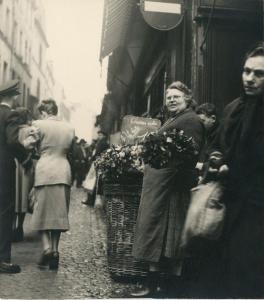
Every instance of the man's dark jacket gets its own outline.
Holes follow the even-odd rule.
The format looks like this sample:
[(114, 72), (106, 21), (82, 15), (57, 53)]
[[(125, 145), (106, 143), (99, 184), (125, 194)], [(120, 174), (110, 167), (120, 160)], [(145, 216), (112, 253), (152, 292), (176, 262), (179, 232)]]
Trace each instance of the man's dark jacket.
[(106, 138), (101, 138), (103, 139), (98, 140), (95, 148), (94, 159), (95, 159), (99, 156), (100, 156), (102, 152), (109, 148), (109, 145)]
[(264, 99), (262, 96), (258, 97), (250, 97), (244, 95), (229, 104), (225, 109), (219, 133), (214, 145), (213, 149), (222, 152), (224, 156), (224, 162), (229, 166), (229, 171), (226, 176), (226, 189), (224, 197), (226, 205), (226, 211), (225, 226), (222, 237), (224, 249), (224, 277), (226, 284), (227, 298), (263, 298), (264, 292), (263, 282), (264, 266), (264, 259), (263, 255), (264, 249), (264, 172)]
[(8, 106), (0, 104), (0, 261), (10, 261), (11, 252), (12, 220), (14, 211), (15, 193), (15, 173), (16, 167), (14, 158), (17, 158), (20, 163), (27, 162), (28, 154), (22, 145), (19, 144), (18, 139), (19, 124), (18, 123), (17, 112), (11, 110)]

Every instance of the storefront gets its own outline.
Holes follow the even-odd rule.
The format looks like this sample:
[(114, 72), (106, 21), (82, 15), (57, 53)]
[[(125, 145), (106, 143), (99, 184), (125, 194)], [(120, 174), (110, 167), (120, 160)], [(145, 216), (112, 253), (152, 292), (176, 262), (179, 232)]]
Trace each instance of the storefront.
[[(191, 0), (179, 1), (184, 8), (182, 12), (183, 16), (180, 23), (174, 28), (170, 30), (158, 30), (153, 28), (146, 23), (141, 13), (138, 1), (105, 0), (105, 9), (100, 60), (109, 55), (108, 80), (108, 86), (115, 111), (111, 128), (107, 128), (109, 133), (118, 130), (123, 116), (127, 114), (142, 116), (160, 117), (164, 100), (164, 92), (169, 83), (175, 80), (183, 81), (192, 89), (197, 103), (210, 102), (215, 104), (220, 112), (226, 104), (239, 95), (241, 90), (241, 70), (245, 53), (252, 45), (263, 38), (263, 9), (261, 0)], [(175, 0), (166, 0), (158, 2), (178, 2)]]

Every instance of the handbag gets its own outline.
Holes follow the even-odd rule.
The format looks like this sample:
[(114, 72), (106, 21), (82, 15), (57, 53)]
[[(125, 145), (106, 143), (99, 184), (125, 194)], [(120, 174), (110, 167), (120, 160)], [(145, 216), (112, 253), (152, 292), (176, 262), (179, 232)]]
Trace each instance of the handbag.
[(83, 183), (83, 187), (87, 190), (92, 192), (94, 190), (96, 183), (96, 172), (95, 168), (94, 163), (92, 163), (89, 171)]
[(218, 181), (212, 181), (207, 183), (199, 185), (191, 190), (191, 201), (188, 209), (182, 234), (181, 239), (181, 246), (185, 247), (189, 245), (191, 241), (197, 238), (203, 238), (211, 240), (217, 240), (221, 235), (224, 223), (225, 213), (226, 209), (224, 203), (222, 202), (223, 188), (222, 184)]

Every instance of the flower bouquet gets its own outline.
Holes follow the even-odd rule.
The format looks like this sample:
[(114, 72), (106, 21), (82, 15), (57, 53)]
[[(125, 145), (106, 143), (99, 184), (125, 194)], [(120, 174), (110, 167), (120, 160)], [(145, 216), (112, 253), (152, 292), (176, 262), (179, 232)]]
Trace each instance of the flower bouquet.
[(125, 182), (132, 178), (132, 177), (136, 178), (137, 177), (141, 178), (143, 176), (142, 172), (143, 170), (142, 161), (139, 154), (142, 152), (142, 146), (138, 145), (128, 145), (122, 146), (112, 145), (109, 149), (102, 153), (100, 157), (96, 159), (95, 163), (95, 167), (98, 173), (101, 177), (103, 181), (116, 183), (121, 181)]
[(193, 138), (185, 135), (183, 130), (175, 129), (167, 132), (159, 133), (152, 133), (147, 136), (142, 144), (142, 149), (140, 155), (141, 158), (145, 164), (148, 164), (152, 167), (158, 169), (170, 167), (173, 163), (177, 163), (178, 166), (188, 164), (192, 162), (198, 155), (197, 146)]

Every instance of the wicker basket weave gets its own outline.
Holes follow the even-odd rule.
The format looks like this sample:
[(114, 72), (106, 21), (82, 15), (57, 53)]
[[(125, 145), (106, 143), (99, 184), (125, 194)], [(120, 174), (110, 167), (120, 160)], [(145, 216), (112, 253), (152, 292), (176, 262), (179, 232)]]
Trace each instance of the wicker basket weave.
[(131, 255), (136, 222), (142, 186), (138, 185), (104, 184), (104, 196), (106, 197), (107, 217), (107, 242), (108, 268), (112, 276), (131, 277), (146, 276), (147, 272), (147, 265), (141, 262), (136, 262)]

